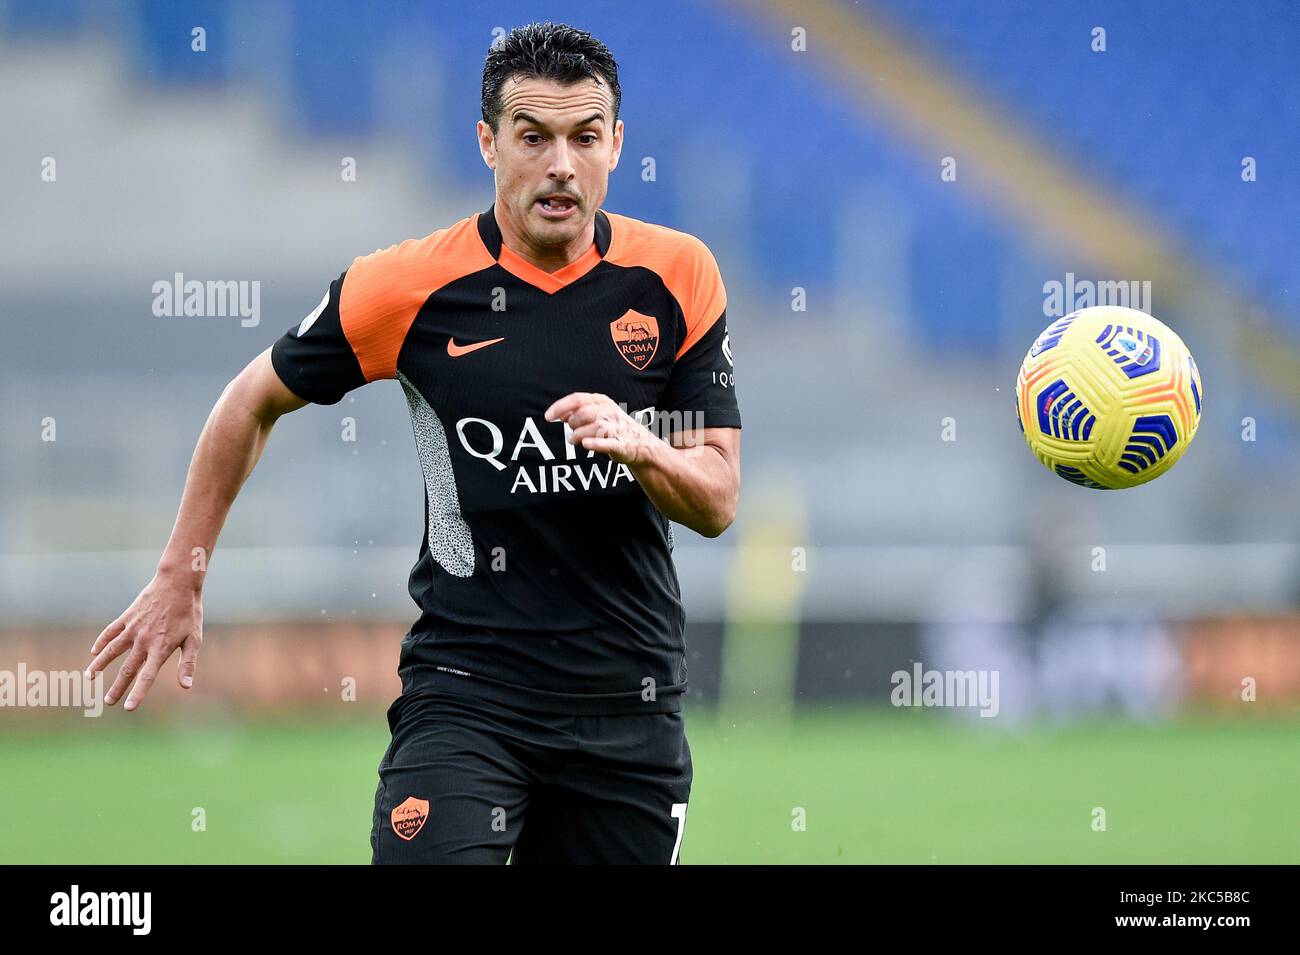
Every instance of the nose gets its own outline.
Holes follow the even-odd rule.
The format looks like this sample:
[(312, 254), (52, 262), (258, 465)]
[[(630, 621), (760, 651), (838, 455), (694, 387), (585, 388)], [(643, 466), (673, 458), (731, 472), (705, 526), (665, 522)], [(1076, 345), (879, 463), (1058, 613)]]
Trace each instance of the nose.
[(554, 182), (561, 184), (565, 184), (574, 179), (576, 174), (573, 164), (569, 145), (563, 137), (556, 137), (555, 142), (555, 147), (552, 152), (548, 178)]

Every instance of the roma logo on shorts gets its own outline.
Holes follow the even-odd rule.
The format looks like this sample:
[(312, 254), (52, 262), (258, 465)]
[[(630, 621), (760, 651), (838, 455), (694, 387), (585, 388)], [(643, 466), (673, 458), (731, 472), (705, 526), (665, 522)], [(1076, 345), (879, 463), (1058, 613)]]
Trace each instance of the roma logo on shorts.
[(622, 357), (637, 370), (644, 370), (655, 355), (659, 341), (659, 331), (657, 319), (629, 309), (625, 314), (610, 324), (610, 331), (615, 345)]
[(414, 838), (422, 828), (428, 817), (429, 805), (427, 800), (419, 799), (413, 796), (408, 798), (391, 811), (391, 822), (394, 832), (401, 838), (408, 841)]

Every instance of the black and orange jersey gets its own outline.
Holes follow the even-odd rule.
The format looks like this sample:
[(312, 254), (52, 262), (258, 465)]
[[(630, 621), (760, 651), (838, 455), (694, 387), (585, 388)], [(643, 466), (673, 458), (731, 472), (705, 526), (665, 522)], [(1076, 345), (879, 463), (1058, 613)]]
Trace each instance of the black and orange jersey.
[(662, 435), (680, 429), (740, 426), (722, 279), (706, 245), (688, 234), (598, 210), (593, 245), (581, 258), (553, 274), (537, 268), (504, 245), (492, 208), (440, 231), (355, 259), (314, 311), (273, 345), (272, 363), (287, 387), (303, 399), (329, 405), (371, 380), (397, 379), (407, 398), (426, 488), (425, 534), (409, 587), (422, 613), (404, 641), (401, 666), (405, 693), (451, 688), (548, 711), (582, 713), (677, 710), (686, 684), (683, 607), (672, 557), (672, 529), (623, 464), (567, 443), (567, 424), (546, 422), (542, 414), (555, 400), (576, 391), (605, 393)]

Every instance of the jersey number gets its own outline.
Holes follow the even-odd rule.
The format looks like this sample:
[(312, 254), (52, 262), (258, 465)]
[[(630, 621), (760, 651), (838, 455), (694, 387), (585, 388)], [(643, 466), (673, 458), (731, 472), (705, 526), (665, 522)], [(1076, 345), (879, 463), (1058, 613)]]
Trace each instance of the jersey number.
[(674, 844), (669, 865), (674, 865), (678, 864), (680, 847), (683, 839), (687, 805), (686, 803), (677, 803), (672, 805), (671, 813), (672, 817), (678, 820), (676, 839)]

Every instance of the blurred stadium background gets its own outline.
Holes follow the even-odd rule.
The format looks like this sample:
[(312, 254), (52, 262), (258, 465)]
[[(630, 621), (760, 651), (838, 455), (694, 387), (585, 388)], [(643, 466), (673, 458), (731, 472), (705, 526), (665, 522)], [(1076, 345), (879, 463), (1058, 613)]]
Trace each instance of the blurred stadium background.
[[(696, 767), (684, 862), (1300, 862), (1300, 468), (1300, 255), (1300, 7), (1282, 0), (1241, 4), (891, 0), (421, 3), (6, 0), (0, 3), (0, 487), (0, 671), (80, 669), (91, 641), (147, 583), (172, 522), (193, 443), (225, 382), (306, 312), (352, 257), (487, 208), (493, 192), (473, 139), (482, 57), (496, 32), (536, 19), (564, 20), (601, 36), (620, 60), (627, 138), (607, 208), (695, 233), (714, 249), (728, 284), (745, 430), (743, 507), (736, 527), (714, 542), (680, 531), (676, 552), (689, 615), (689, 726)], [(401, 390), (381, 384), (284, 420), (234, 510), (213, 562), (196, 690), (182, 698), (170, 666), (139, 714), (0, 708), (0, 861), (367, 861), (371, 803), (401, 634), (416, 617), (405, 582), (419, 545), (422, 485)], [(1016, 367), (1050, 314), (1048, 283), (1150, 282), (1147, 308), (1182, 334), (1202, 369), (1207, 405), (1195, 447), (1169, 476), (1127, 493), (1088, 492), (1049, 475), (1026, 450), (1012, 408)], [(891, 673), (923, 666), (1000, 673), (999, 716), (891, 707)], [(156, 317), (153, 286), (174, 277), (260, 282), (260, 319)]]

